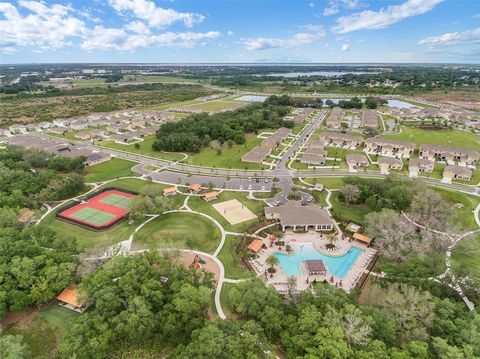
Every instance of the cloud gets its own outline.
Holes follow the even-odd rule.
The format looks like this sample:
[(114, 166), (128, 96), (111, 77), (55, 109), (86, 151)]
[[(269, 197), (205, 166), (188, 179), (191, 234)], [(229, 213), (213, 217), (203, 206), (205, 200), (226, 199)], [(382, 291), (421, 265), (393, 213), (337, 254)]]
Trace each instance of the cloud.
[(228, 36), (233, 36), (234, 34), (234, 32), (230, 30), (228, 30), (227, 33)]
[(322, 14), (325, 16), (331, 16), (336, 14), (340, 12), (341, 8), (349, 9), (350, 10), (366, 6), (359, 0), (330, 0), (327, 5), (324, 9)]
[(160, 28), (165, 28), (177, 22), (183, 22), (187, 27), (191, 27), (196, 24), (203, 22), (205, 17), (199, 14), (186, 12), (181, 12), (171, 9), (166, 9), (156, 6), (154, 2), (149, 0), (109, 0), (109, 4), (119, 13), (132, 13), (134, 17), (148, 22), (151, 27)]
[[(79, 45), (82, 49), (89, 51), (96, 49), (112, 49), (124, 51), (129, 51), (144, 47), (163, 47), (167, 46), (184, 47), (191, 47), (197, 45), (197, 42), (219, 37), (220, 33), (216, 31), (200, 32), (158, 32), (155, 27), (149, 27), (150, 22), (137, 20), (128, 22), (122, 26), (114, 28), (110, 28), (99, 25), (92, 27), (87, 26), (83, 20), (79, 19), (76, 15), (82, 16), (79, 11), (69, 6), (54, 4), (48, 5), (43, 2), (20, 0), (18, 8), (9, 3), (0, 3), (0, 51), (7, 55), (25, 48), (37, 52), (56, 50), (69, 46)], [(178, 20), (189, 24), (194, 20), (182, 15), (176, 15)], [(164, 17), (161, 21), (157, 18), (156, 22), (164, 24), (173, 19), (166, 21)], [(142, 4), (146, 2), (142, 0), (138, 3)]]
[(312, 8), (316, 5), (312, 2), (311, 2), (307, 5), (311, 8)]
[(454, 58), (467, 59), (471, 60), (472, 59), (478, 60), (480, 56), (480, 27), (474, 29), (458, 32), (451, 32), (436, 36), (432, 36), (418, 41), (417, 44), (426, 47), (427, 52), (440, 53)]
[(423, 14), (429, 12), (438, 4), (445, 0), (409, 0), (399, 5), (391, 5), (386, 8), (382, 8), (378, 11), (367, 10), (338, 18), (335, 25), (332, 29), (333, 32), (340, 33), (345, 33), (367, 29), (382, 29), (409, 17)]
[(300, 45), (308, 44), (316, 41), (324, 37), (325, 33), (323, 27), (316, 25), (305, 25), (300, 27), (305, 31), (296, 33), (292, 37), (284, 39), (280, 38), (266, 38), (262, 37), (250, 39), (243, 39), (243, 43), (246, 49), (251, 51), (256, 50), (262, 50), (274, 48), (292, 48), (296, 47)]
[(350, 47), (349, 44), (344, 44), (341, 46), (341, 50), (344, 51), (349, 51)]

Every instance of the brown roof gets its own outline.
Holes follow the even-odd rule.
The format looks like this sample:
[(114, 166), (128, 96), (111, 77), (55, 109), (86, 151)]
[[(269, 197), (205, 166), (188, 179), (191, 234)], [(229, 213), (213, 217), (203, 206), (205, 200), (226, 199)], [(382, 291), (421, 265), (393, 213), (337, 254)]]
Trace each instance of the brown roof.
[(309, 272), (326, 272), (326, 268), (322, 260), (305, 260), (306, 265)]
[(215, 191), (210, 192), (206, 193), (205, 192), (204, 197), (208, 198), (217, 197), (218, 197), (219, 193)]
[(174, 187), (168, 187), (170, 188), (166, 188), (162, 191), (165, 193), (172, 193), (176, 192), (176, 188)]
[(265, 207), (265, 214), (277, 215), (280, 219), (282, 225), (292, 226), (293, 225), (332, 225), (333, 223), (328, 211), (314, 204), (310, 204), (305, 206), (295, 203), (287, 203), (287, 204), (275, 207)]
[(191, 190), (196, 191), (201, 189), (201, 184), (196, 183), (192, 183), (191, 185), (190, 183), (189, 190)]
[(79, 308), (83, 306), (82, 305), (78, 300), (79, 296), (76, 287), (72, 285), (66, 288), (58, 295), (57, 300), (74, 306)]
[(248, 245), (248, 249), (252, 250), (253, 252), (257, 252), (262, 248), (263, 244), (264, 244), (262, 240), (258, 239), (255, 239)]
[(371, 239), (368, 237), (357, 232), (355, 234), (354, 232), (353, 238), (355, 239), (363, 242), (369, 244), (371, 243)]

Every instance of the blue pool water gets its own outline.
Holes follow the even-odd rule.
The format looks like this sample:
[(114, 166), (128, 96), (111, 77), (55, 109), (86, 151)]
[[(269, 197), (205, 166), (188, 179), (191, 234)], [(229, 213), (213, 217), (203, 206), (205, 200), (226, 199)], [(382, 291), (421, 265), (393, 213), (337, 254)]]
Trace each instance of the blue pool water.
[(289, 243), (294, 248), (295, 253), (291, 255), (280, 253), (272, 254), (278, 258), (284, 274), (290, 276), (297, 276), (301, 274), (301, 264), (306, 260), (319, 259), (323, 261), (327, 268), (330, 274), (338, 278), (343, 279), (346, 274), (350, 269), (357, 259), (363, 252), (361, 249), (352, 246), (348, 251), (348, 252), (340, 256), (330, 256), (320, 253), (310, 244)]
[(264, 102), (268, 97), (269, 96), (251, 95), (247, 95), (234, 99), (238, 101), (257, 102)]

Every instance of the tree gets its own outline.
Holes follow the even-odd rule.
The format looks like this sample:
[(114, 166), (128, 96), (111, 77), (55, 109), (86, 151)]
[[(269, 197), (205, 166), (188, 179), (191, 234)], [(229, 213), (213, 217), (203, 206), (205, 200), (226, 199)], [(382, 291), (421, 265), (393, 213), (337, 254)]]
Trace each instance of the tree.
[(269, 268), (273, 271), (275, 266), (279, 264), (279, 260), (278, 257), (274, 256), (275, 255), (271, 255), (266, 258), (265, 263), (271, 267)]
[(342, 188), (341, 192), (343, 196), (345, 203), (347, 207), (352, 203), (356, 203), (360, 198), (361, 193), (358, 187), (354, 185), (349, 184), (345, 184)]
[(428, 333), (431, 329), (434, 317), (434, 311), (435, 305), (432, 300), (432, 295), (428, 292), (419, 290), (412, 286), (405, 284), (392, 284), (384, 290), (382, 294), (378, 299), (379, 305), (392, 314), (396, 322), (397, 340), (400, 345), (413, 340), (424, 340), (428, 338)]
[(3, 359), (25, 359), (30, 358), (30, 354), (28, 350), (26, 345), (22, 343), (22, 337), (20, 336), (5, 335), (1, 336), (0, 334), (0, 357)]
[(366, 323), (360, 310), (352, 305), (346, 306), (346, 312), (343, 317), (342, 326), (344, 333), (345, 339), (350, 345), (359, 346), (365, 344), (372, 331), (371, 327)]
[(365, 101), (365, 104), (368, 109), (376, 109), (378, 107), (378, 103), (376, 98), (372, 97), (367, 97)]
[(329, 233), (331, 234), (327, 234), (326, 239), (328, 243), (326, 244), (326, 248), (331, 250), (336, 248), (335, 242), (336, 244), (338, 241), (338, 236), (334, 233)]

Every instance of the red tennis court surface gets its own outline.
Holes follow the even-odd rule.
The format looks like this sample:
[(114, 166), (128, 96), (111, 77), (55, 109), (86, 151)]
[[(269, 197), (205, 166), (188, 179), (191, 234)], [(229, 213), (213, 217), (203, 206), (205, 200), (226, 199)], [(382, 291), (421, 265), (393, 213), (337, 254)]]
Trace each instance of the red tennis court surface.
[(129, 211), (129, 206), (135, 195), (118, 190), (106, 190), (84, 202), (72, 206), (58, 213), (57, 216), (62, 219), (73, 223), (82, 225), (95, 230), (108, 229), (125, 218)]

